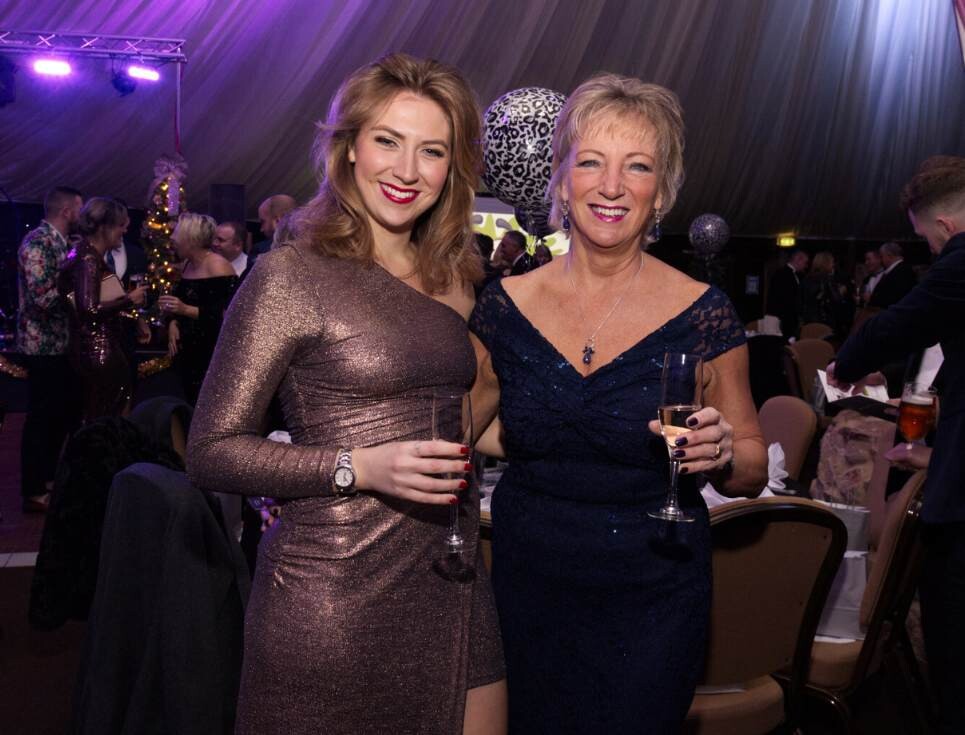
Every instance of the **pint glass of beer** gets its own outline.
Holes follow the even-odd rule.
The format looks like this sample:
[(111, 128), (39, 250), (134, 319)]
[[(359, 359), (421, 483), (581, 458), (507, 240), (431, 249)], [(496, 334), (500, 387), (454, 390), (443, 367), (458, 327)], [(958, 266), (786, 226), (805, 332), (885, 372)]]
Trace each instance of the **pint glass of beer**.
[(899, 409), (898, 422), (898, 429), (907, 443), (909, 451), (913, 443), (923, 440), (935, 425), (936, 415), (936, 393), (933, 387), (909, 381), (904, 386)]

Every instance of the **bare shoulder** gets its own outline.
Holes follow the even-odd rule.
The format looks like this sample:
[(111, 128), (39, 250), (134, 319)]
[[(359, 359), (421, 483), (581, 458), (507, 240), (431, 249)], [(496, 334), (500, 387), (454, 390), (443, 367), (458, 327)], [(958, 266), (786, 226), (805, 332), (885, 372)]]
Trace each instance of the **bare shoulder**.
[(563, 277), (564, 258), (555, 258), (554, 260), (540, 267), (521, 275), (505, 277), (501, 279), (501, 284), (506, 293), (516, 304), (521, 306), (537, 298), (559, 278)]
[(654, 291), (665, 296), (666, 300), (682, 309), (693, 303), (698, 299), (710, 288), (708, 284), (697, 280), (651, 255), (647, 255), (644, 269), (649, 271), (647, 282)]
[(447, 305), (461, 315), (467, 322), (475, 305), (475, 295), (473, 287), (470, 282), (462, 280), (455, 280), (448, 291), (435, 297), (439, 301)]
[(232, 276), (236, 275), (232, 266), (224, 257), (216, 253), (210, 253), (203, 263), (202, 270), (202, 277), (211, 277)]

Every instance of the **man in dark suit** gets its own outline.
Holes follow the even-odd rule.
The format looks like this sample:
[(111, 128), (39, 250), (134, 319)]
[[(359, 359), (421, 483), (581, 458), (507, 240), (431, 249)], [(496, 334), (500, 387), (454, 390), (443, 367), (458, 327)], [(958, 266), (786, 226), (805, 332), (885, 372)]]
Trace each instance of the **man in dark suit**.
[(503, 275), (520, 275), (533, 269), (534, 265), (531, 257), (526, 253), (526, 237), (521, 231), (509, 230), (504, 233), (494, 255), (494, 260), (503, 267)]
[(928, 159), (902, 191), (901, 202), (917, 234), (925, 238), (937, 259), (921, 281), (902, 300), (863, 324), (842, 347), (829, 370), (833, 382), (844, 387), (890, 361), (897, 360), (939, 342), (945, 358), (935, 382), (942, 387), (940, 412), (924, 493), (923, 521), (926, 550), (920, 585), (922, 620), (931, 681), (939, 697), (941, 733), (959, 733), (965, 720), (965, 522), (965, 300), (965, 158), (944, 156)]
[(786, 264), (773, 273), (769, 285), (765, 313), (779, 318), (783, 336), (787, 338), (798, 337), (802, 307), (800, 291), (800, 281), (808, 269), (809, 255), (801, 249), (794, 249), (790, 253)]
[(914, 271), (908, 263), (904, 261), (902, 248), (898, 243), (890, 242), (884, 244), (879, 248), (879, 252), (884, 270), (869, 299), (868, 306), (876, 308), (886, 308), (898, 302), (913, 289), (917, 282)]
[[(148, 271), (148, 261), (144, 248), (123, 238), (117, 248), (106, 250), (105, 260), (109, 268), (114, 271), (126, 291), (130, 291), (135, 286), (140, 284), (135, 282), (138, 278), (145, 279)], [(152, 335), (150, 327), (146, 319), (138, 318), (135, 320), (123, 319), (121, 325), (121, 345), (128, 362), (132, 378), (132, 386), (137, 383), (137, 361), (136, 352), (138, 344), (144, 345), (149, 343)], [(122, 200), (118, 199), (120, 203), (126, 205)]]
[(859, 304), (862, 306), (867, 305), (870, 298), (883, 274), (883, 265), (879, 251), (876, 249), (869, 249), (864, 254), (863, 260), (866, 274), (861, 283), (858, 295)]

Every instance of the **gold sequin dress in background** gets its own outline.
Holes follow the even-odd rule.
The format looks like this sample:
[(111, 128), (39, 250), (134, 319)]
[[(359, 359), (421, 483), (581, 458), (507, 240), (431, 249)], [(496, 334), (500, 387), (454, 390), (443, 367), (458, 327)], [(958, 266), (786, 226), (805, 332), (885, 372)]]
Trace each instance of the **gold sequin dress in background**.
[[(463, 582), (435, 571), (444, 552), (449, 506), (416, 504), (375, 493), (334, 497), (330, 479), (337, 449), (430, 437), (430, 413), (424, 393), (438, 389), (469, 389), (476, 369), (465, 321), (457, 312), (409, 287), (383, 269), (287, 246), (261, 257), (231, 304), (196, 410), (189, 443), (189, 473), (196, 484), (210, 489), (286, 499), (281, 520), (263, 538), (246, 620), (245, 653), (236, 732), (246, 734), (461, 733), (466, 690), (504, 677), (502, 652), (489, 583), (478, 554), (478, 494), (469, 490), (460, 504), (461, 526), (467, 542), (466, 558), (476, 560), (476, 578)], [(260, 437), (261, 421), (277, 389), (293, 445), (276, 444)]]

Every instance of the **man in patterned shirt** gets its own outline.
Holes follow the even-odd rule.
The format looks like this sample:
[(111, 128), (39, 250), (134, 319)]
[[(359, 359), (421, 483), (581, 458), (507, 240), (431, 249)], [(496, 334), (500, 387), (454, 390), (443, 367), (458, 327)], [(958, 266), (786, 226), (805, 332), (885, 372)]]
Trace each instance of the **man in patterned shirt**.
[(56, 287), (57, 275), (69, 252), (68, 237), (77, 221), (83, 203), (81, 193), (69, 187), (56, 187), (45, 198), (45, 219), (25, 237), (18, 251), (19, 308), (17, 326), (17, 348), (24, 355), (28, 374), (28, 403), (21, 443), (21, 488), (24, 512), (45, 512), (49, 501), (47, 481), (51, 480), (61, 446), (76, 418), (77, 393), (67, 355), (69, 329), (67, 306), (60, 298)]

